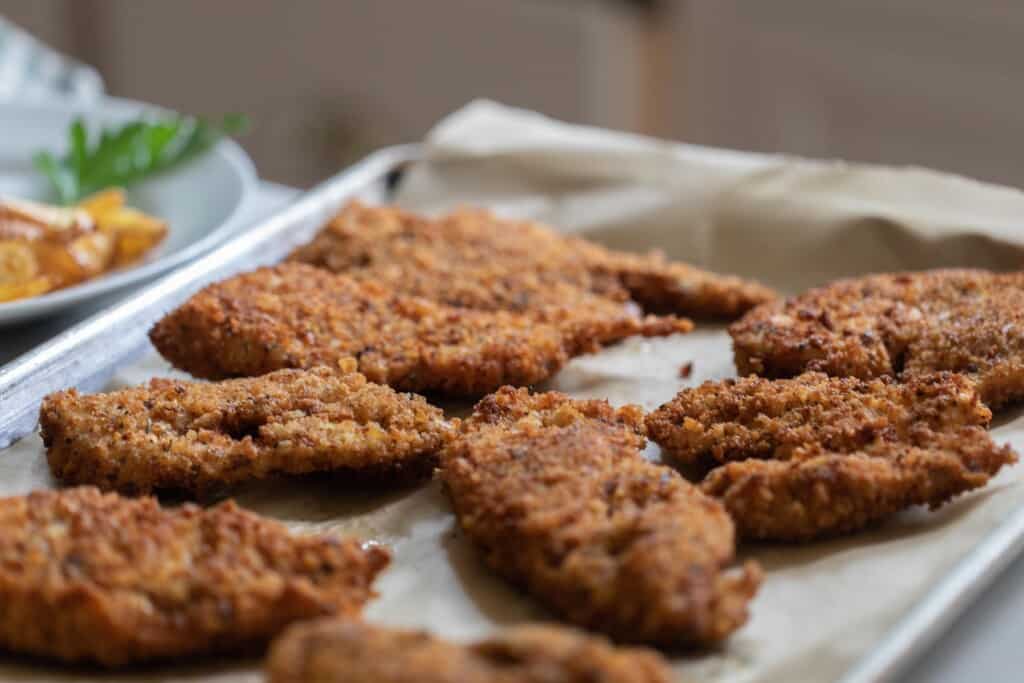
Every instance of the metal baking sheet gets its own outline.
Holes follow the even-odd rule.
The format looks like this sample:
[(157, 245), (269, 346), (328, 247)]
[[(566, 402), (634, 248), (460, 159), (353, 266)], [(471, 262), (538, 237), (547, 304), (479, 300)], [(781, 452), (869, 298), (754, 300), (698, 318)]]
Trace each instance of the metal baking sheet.
[[(39, 403), (48, 392), (73, 386), (89, 392), (103, 387), (114, 372), (148, 348), (147, 331), (155, 321), (204, 285), (234, 273), (278, 261), (295, 246), (308, 240), (345, 201), (358, 197), (368, 201), (387, 201), (394, 177), (419, 155), (415, 146), (385, 148), (306, 193), (282, 211), (208, 255), (137, 293), (133, 298), (91, 318), (0, 369), (0, 449), (36, 428)], [(866, 657), (844, 675), (843, 683), (859, 683), (894, 680), (1024, 548), (1024, 510), (1019, 510), (984, 539), (929, 592), (926, 599), (909, 612)]]

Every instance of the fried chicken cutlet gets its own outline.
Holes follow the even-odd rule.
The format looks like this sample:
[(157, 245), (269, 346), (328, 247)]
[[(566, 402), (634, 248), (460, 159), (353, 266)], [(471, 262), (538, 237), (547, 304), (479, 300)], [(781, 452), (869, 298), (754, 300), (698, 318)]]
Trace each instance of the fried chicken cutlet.
[(428, 404), (422, 397), (398, 393), (388, 387), (369, 382), (361, 374), (326, 368), (307, 370), (282, 370), (257, 378), (210, 383), (155, 379), (148, 386), (85, 396), (73, 390), (54, 393), (44, 400), (40, 414), (41, 431), (52, 473), (65, 484), (93, 484), (102, 489), (134, 494), (170, 489), (203, 496), (224, 487), (277, 474), (302, 474), (320, 471), (340, 471), (401, 479), (430, 472), (440, 447), (454, 434), (441, 410)]
[(238, 508), (231, 501), (206, 510), (192, 505), (163, 510), (153, 498), (126, 499), (86, 487), (0, 499), (0, 649), (72, 662), (89, 661), (113, 668), (147, 660), (258, 649), (294, 621), (324, 616), (356, 616), (373, 594), (371, 587), (374, 577), (388, 564), (389, 554), (382, 549), (330, 536), (293, 536), (284, 526)]
[(372, 381), (402, 390), (458, 396), (479, 396), (506, 384), (529, 385), (551, 377), (573, 356), (598, 350), (602, 345), (635, 335), (657, 336), (692, 330), (692, 323), (672, 317), (638, 317), (623, 307), (566, 309), (551, 312), (542, 320), (509, 312), (460, 309), (393, 293), (386, 288), (296, 262), (239, 275), (206, 288), (157, 323), (149, 335), (155, 347), (174, 365), (198, 377), (210, 379), (259, 375), (279, 369), (336, 365), (341, 358), (355, 357), (359, 371)]
[(937, 270), (914, 273), (885, 274), (842, 280), (783, 301), (758, 307), (730, 327), (739, 374), (754, 373), (773, 378), (794, 376), (808, 369), (839, 376), (852, 376), (866, 379), (883, 376), (911, 377), (938, 371), (955, 371), (975, 379), (983, 401), (994, 409), (1024, 396), (1024, 272), (998, 274), (980, 270)]
[(751, 458), (789, 460), (797, 449), (816, 443), (828, 451), (852, 452), (878, 440), (924, 444), (937, 432), (956, 431), (965, 426), (984, 433), (993, 415), (981, 402), (970, 380), (952, 373), (938, 373), (899, 383), (891, 379), (861, 380), (854, 378), (834, 378), (813, 371), (793, 379), (776, 381), (755, 377), (706, 382), (699, 387), (683, 390), (673, 399), (646, 417), (647, 434), (677, 463), (689, 465), (714, 460), (720, 463)]
[(527, 625), (508, 628), (487, 639), (466, 645), (449, 642), (422, 631), (382, 628), (346, 619), (323, 619), (290, 627), (272, 646), (266, 665), (268, 683), (667, 683), (673, 678), (665, 661), (655, 652), (637, 648), (617, 648), (603, 639), (567, 628), (547, 625)]
[(636, 405), (614, 410), (604, 401), (577, 401), (555, 392), (534, 395), (507, 387), (481, 401), (462, 426), (462, 435), (443, 450), (441, 475), (461, 528), (479, 550), (487, 566), (524, 588), (565, 621), (609, 634), (615, 640), (671, 647), (713, 644), (725, 638), (747, 620), (747, 604), (757, 591), (762, 573), (755, 562), (730, 570), (734, 557), (734, 527), (724, 508), (671, 470), (643, 458), (642, 413)]
[(614, 251), (578, 237), (561, 235), (538, 223), (498, 218), (487, 210), (463, 209), (437, 219), (429, 218), (393, 207), (372, 207), (354, 201), (345, 207), (310, 243), (296, 250), (290, 258), (366, 281), (383, 283), (398, 292), (427, 298), (447, 305), (484, 310), (535, 312), (601, 298), (623, 303), (631, 298), (647, 311), (692, 316), (734, 318), (754, 306), (773, 299), (776, 294), (764, 286), (735, 277), (719, 275), (682, 263), (669, 261), (658, 251), (643, 255)]
[(982, 404), (971, 379), (952, 373), (916, 376), (901, 384), (890, 378), (869, 380), (830, 377), (821, 373), (806, 373), (793, 379), (771, 380), (756, 377), (707, 383), (684, 391), (645, 419), (649, 436), (661, 446), (668, 459), (682, 465), (717, 463), (702, 483), (702, 490), (722, 500), (743, 537), (768, 540), (803, 541), (856, 531), (913, 505), (941, 506), (957, 495), (982, 486), (1004, 466), (1017, 461), (1011, 448), (996, 446), (986, 430), (992, 412)]

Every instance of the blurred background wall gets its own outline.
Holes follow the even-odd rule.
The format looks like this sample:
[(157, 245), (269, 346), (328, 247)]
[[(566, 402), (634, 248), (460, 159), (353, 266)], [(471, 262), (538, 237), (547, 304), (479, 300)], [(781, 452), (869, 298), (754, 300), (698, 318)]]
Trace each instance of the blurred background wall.
[(147, 100), (192, 113), (246, 112), (255, 128), (243, 141), (266, 178), (308, 186), (378, 145), (419, 139), (438, 118), (476, 97), (489, 97), (570, 120), (695, 142), (759, 150), (900, 164), (918, 163), (1024, 187), (1024, 175), (1014, 144), (1024, 131), (1024, 89), (1020, 85), (1024, 64), (1024, 5), (1003, 0), (904, 0), (898, 4), (881, 0), (449, 0), (174, 0), (0, 0), (0, 12), (50, 43), (99, 68), (111, 93)]

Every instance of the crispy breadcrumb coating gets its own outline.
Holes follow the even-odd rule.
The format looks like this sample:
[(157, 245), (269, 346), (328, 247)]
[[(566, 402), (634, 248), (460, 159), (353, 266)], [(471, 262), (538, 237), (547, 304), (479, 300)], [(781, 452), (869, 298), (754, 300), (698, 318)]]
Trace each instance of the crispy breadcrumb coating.
[(462, 435), (442, 451), (442, 478), (461, 527), (491, 568), (520, 585), (566, 621), (608, 634), (618, 641), (647, 643), (668, 647), (711, 644), (723, 639), (747, 621), (747, 605), (759, 587), (761, 572), (755, 562), (729, 571), (734, 555), (734, 526), (722, 506), (667, 468), (649, 462), (643, 457), (642, 414), (634, 405), (616, 411), (603, 401), (576, 401), (556, 392), (534, 395), (507, 387), (481, 401), (463, 425)]
[(821, 373), (806, 373), (791, 380), (769, 380), (755, 377), (707, 383), (684, 391), (646, 418), (647, 433), (661, 445), (667, 458), (679, 464), (727, 463), (710, 471), (702, 485), (704, 492), (722, 499), (743, 537), (769, 540), (802, 541), (856, 531), (912, 505), (938, 507), (961, 493), (985, 485), (1003, 466), (1017, 461), (1012, 449), (995, 445), (986, 429), (992, 414), (981, 402), (971, 379), (950, 372), (914, 377), (902, 385), (889, 378), (869, 380), (829, 377)]
[(934, 509), (962, 493), (985, 485), (1003, 465), (1017, 461), (1009, 447), (995, 447), (979, 428), (965, 428), (962, 432), (943, 436), (923, 448), (904, 443), (876, 442), (856, 452), (839, 454), (813, 446), (798, 452), (788, 461), (753, 459), (729, 463), (710, 472), (701, 487), (704, 492), (721, 499), (736, 523), (740, 535), (746, 538), (788, 541), (807, 541), (857, 531), (911, 506), (926, 505)]
[(371, 582), (390, 560), (386, 550), (328, 536), (294, 536), (282, 525), (242, 510), (230, 502), (205, 510), (192, 505), (163, 510), (152, 498), (126, 499), (87, 487), (0, 499), (0, 649), (69, 661), (91, 661), (111, 668), (148, 660), (258, 649), (292, 622), (322, 616), (356, 616), (373, 593)]
[(573, 399), (560, 392), (531, 393), (530, 391), (506, 386), (478, 402), (470, 416), (463, 421), (461, 428), (462, 434), (472, 434), (490, 427), (498, 427), (513, 431), (529, 423), (546, 424), (562, 423), (569, 425), (578, 421), (594, 421), (617, 427), (622, 427), (622, 437), (631, 445), (641, 449), (646, 445), (643, 435), (644, 413), (640, 407), (631, 404), (615, 409), (604, 399), (585, 400)]
[(561, 235), (536, 222), (502, 219), (483, 209), (462, 209), (435, 220), (393, 207), (372, 207), (354, 201), (345, 207), (312, 242), (296, 250), (290, 258), (349, 275), (360, 280), (382, 283), (396, 291), (459, 307), (524, 312), (571, 306), (579, 300), (594, 305), (594, 299), (605, 298), (619, 303), (632, 298), (646, 310), (659, 313), (734, 318), (755, 305), (774, 299), (774, 292), (756, 283), (705, 271), (683, 263), (670, 262), (659, 251), (641, 255), (613, 251), (578, 237)]
[(656, 652), (635, 648), (617, 648), (602, 638), (555, 625), (527, 625), (508, 628), (487, 639), (466, 645), (449, 642), (422, 631), (382, 628), (346, 619), (324, 619), (292, 626), (273, 644), (266, 666), (268, 683), (668, 683), (673, 679), (666, 663)]
[(811, 369), (834, 375), (867, 378), (892, 375), (906, 378), (944, 370), (962, 373), (977, 381), (983, 402), (996, 409), (1024, 395), (1024, 272), (998, 274), (980, 270), (937, 270), (914, 273), (886, 274), (843, 280), (780, 302), (758, 307), (730, 327), (739, 374), (754, 373), (770, 377), (789, 377)]
[(915, 378), (902, 385), (890, 379), (861, 380), (854, 378), (831, 378), (822, 373), (811, 372), (789, 380), (771, 380), (755, 377), (706, 382), (697, 388), (681, 390), (676, 397), (646, 417), (647, 434), (662, 447), (664, 453), (680, 464), (699, 464), (711, 458), (719, 462), (752, 458), (788, 460), (795, 450), (812, 445), (821, 445), (826, 450), (848, 454), (876, 441), (924, 443), (937, 431), (948, 431), (966, 427), (987, 428), (993, 414), (981, 403), (970, 379), (949, 372)]
[(482, 311), (461, 309), (394, 294), (384, 288), (297, 262), (243, 274), (205, 288), (155, 325), (149, 336), (159, 351), (176, 366), (196, 376), (211, 379), (259, 375), (282, 368), (309, 368), (321, 365), (336, 366), (341, 359), (356, 357), (359, 371), (370, 380), (404, 390), (462, 396), (479, 396), (504, 384), (529, 385), (551, 377), (573, 356), (598, 350), (602, 345), (636, 334), (655, 336), (690, 331), (692, 323), (674, 318), (639, 318), (620, 306), (616, 315), (587, 308), (553, 310), (543, 320), (503, 311)]
[(585, 251), (591, 272), (612, 276), (626, 288), (631, 298), (649, 313), (675, 313), (702, 318), (734, 319), (757, 306), (775, 300), (777, 295), (773, 290), (759, 283), (738, 277), (710, 272), (685, 263), (669, 261), (661, 251), (654, 251), (644, 254), (632, 254), (605, 249), (590, 244), (590, 249)]
[(358, 373), (319, 368), (310, 371), (282, 370), (258, 378), (233, 380), (216, 383), (152, 380), (148, 386), (85, 396), (72, 389), (47, 396), (39, 413), (42, 435), (52, 473), (65, 484), (94, 484), (102, 489), (134, 494), (169, 489), (203, 496), (230, 485), (282, 473), (293, 474), (338, 470), (397, 478), (429, 472), (438, 450), (454, 434), (441, 410), (428, 404), (421, 396), (397, 393), (389, 387), (371, 383)]

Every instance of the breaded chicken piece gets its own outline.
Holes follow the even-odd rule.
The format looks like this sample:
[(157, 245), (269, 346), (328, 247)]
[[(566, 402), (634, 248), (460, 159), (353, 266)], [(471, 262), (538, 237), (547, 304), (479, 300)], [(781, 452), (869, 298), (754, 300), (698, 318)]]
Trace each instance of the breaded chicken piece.
[(913, 378), (904, 384), (888, 378), (869, 380), (830, 377), (813, 371), (788, 380), (771, 380), (755, 377), (704, 382), (701, 386), (680, 391), (676, 397), (646, 417), (647, 434), (678, 464), (700, 464), (711, 459), (720, 462), (753, 458), (787, 460), (798, 449), (819, 444), (824, 450), (845, 453), (856, 451), (876, 441), (926, 443), (936, 432), (955, 431), (963, 427), (974, 427), (982, 434), (992, 419), (991, 411), (981, 403), (970, 379), (948, 372)]
[(996, 409), (1024, 395), (1024, 272), (999, 274), (980, 270), (935, 270), (922, 272), (878, 275), (841, 281), (774, 304), (758, 307), (730, 327), (739, 374), (754, 373), (770, 377), (789, 377), (807, 370), (818, 370), (832, 375), (868, 378), (884, 376), (911, 377), (944, 370), (962, 373), (977, 381), (983, 402)]
[(644, 311), (655, 314), (674, 313), (702, 318), (735, 319), (755, 307), (778, 298), (775, 291), (757, 282), (730, 275), (725, 275), (707, 271), (685, 263), (669, 261), (661, 251), (652, 251), (645, 254), (633, 254), (605, 249), (596, 245), (591, 245), (585, 251), (590, 272), (614, 277), (628, 292), (630, 297), (639, 304)]
[(428, 404), (421, 396), (397, 393), (388, 387), (368, 382), (361, 374), (323, 368), (308, 371), (282, 370), (258, 378), (209, 383), (155, 379), (148, 386), (85, 396), (72, 389), (47, 396), (42, 405), (39, 422), (52, 473), (65, 484), (94, 484), (102, 489), (134, 494), (170, 489), (203, 496), (234, 484), (278, 474), (298, 474), (336, 470), (402, 479), (431, 471), (438, 450), (454, 434), (441, 410)]
[(635, 299), (644, 309), (659, 313), (734, 318), (754, 306), (774, 298), (774, 292), (756, 283), (713, 273), (683, 263), (671, 262), (658, 252), (641, 255), (613, 251), (578, 237), (561, 235), (538, 223), (498, 218), (487, 210), (463, 209), (434, 220), (393, 207), (370, 207), (354, 201), (345, 207), (312, 242), (296, 250), (289, 258), (350, 275), (361, 280), (383, 283), (398, 292), (419, 296), (454, 306), (486, 310), (541, 311), (604, 298), (619, 302)]
[(614, 410), (605, 401), (576, 401), (556, 392), (532, 395), (525, 390), (505, 388), (481, 401), (464, 424), (462, 435), (442, 451), (442, 479), (462, 529), (479, 550), (488, 566), (525, 589), (566, 621), (607, 634), (620, 642), (639, 642), (668, 647), (712, 644), (725, 638), (747, 620), (747, 605), (760, 585), (761, 573), (755, 562), (730, 571), (734, 556), (734, 526), (723, 507), (669, 469), (649, 462), (642, 456), (641, 411), (635, 406)]
[(112, 668), (148, 660), (259, 649), (292, 622), (322, 616), (356, 616), (373, 595), (372, 580), (390, 561), (386, 550), (330, 536), (294, 536), (282, 525), (242, 510), (230, 502), (205, 510), (192, 505), (163, 510), (152, 498), (126, 499), (87, 487), (0, 499), (0, 649), (69, 661), (90, 661)]
[(359, 371), (370, 380), (402, 390), (475, 397), (506, 384), (529, 385), (551, 377), (573, 356), (595, 351), (605, 344), (638, 334), (654, 336), (690, 331), (692, 323), (674, 318), (639, 318), (620, 305), (616, 314), (584, 308), (553, 311), (542, 320), (508, 312), (466, 310), (394, 294), (381, 287), (296, 262), (243, 274), (205, 288), (156, 324), (149, 335), (154, 345), (172, 364), (199, 377), (211, 379), (259, 375), (279, 369), (336, 365), (343, 358), (356, 357)]
[(752, 539), (791, 541), (806, 541), (839, 535), (862, 529), (899, 511), (917, 505), (927, 505), (933, 510), (962, 493), (985, 485), (1002, 466), (1017, 461), (1009, 447), (996, 447), (978, 428), (965, 428), (962, 432), (944, 435), (924, 447), (880, 441), (854, 452), (839, 454), (814, 446), (799, 451), (788, 461), (754, 459), (730, 463), (712, 470), (701, 485), (703, 491), (721, 500), (732, 515), (741, 536)]
[(992, 412), (982, 404), (971, 380), (954, 372), (914, 377), (903, 385), (890, 379), (831, 378), (821, 373), (807, 373), (789, 380), (768, 380), (756, 377), (708, 383), (682, 392), (645, 419), (649, 436), (661, 445), (668, 459), (684, 465), (718, 462), (726, 465), (710, 470), (701, 489), (723, 501), (743, 537), (769, 540), (802, 541), (853, 532), (913, 505), (928, 505), (934, 509), (960, 494), (986, 484), (1003, 466), (1017, 461), (1011, 448), (996, 446), (986, 430)]
[(527, 625), (508, 628), (487, 639), (466, 645), (449, 642), (422, 631), (382, 628), (346, 619), (323, 619), (290, 627), (272, 646), (266, 665), (268, 683), (667, 683), (673, 679), (666, 663), (656, 652), (634, 648), (617, 648), (603, 639), (570, 629), (551, 625)]

